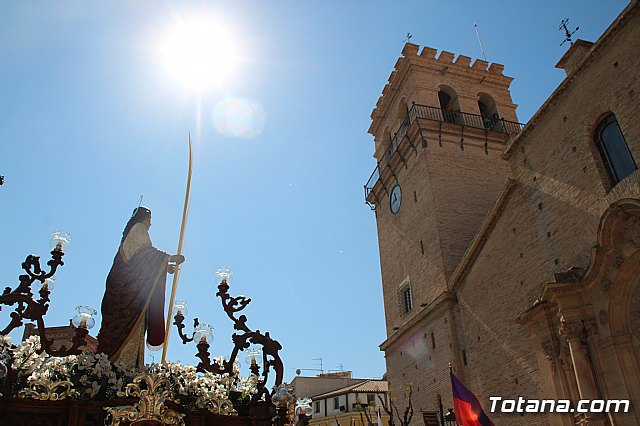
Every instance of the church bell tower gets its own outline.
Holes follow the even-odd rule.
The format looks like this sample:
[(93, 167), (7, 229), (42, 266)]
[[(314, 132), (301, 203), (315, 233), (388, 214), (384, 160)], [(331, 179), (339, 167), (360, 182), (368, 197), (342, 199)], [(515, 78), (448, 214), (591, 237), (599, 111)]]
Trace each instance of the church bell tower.
[(485, 218), (508, 183), (511, 173), (508, 163), (501, 156), (505, 147), (522, 126), (518, 123), (509, 89), (512, 78), (503, 75), (504, 66), (463, 56), (430, 48), (407, 43), (371, 115), (372, 123), (368, 131), (374, 136), (377, 166), (365, 187), (366, 202), (375, 210), (379, 242), (387, 337), (381, 348), (385, 353), (389, 377), (395, 396), (404, 394), (404, 384), (414, 381), (414, 407), (424, 397), (421, 407), (433, 409), (436, 403), (432, 395), (450, 395), (447, 364), (451, 361), (454, 366), (465, 361), (457, 342), (456, 295), (449, 283)]

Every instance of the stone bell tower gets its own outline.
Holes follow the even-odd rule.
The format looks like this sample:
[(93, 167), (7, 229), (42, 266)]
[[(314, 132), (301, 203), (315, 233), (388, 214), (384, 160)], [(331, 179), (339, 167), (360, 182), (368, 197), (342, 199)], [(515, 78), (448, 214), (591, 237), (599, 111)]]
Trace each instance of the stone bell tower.
[(459, 55), (444, 51), (437, 55), (436, 49), (409, 44), (405, 46), (371, 115), (372, 123), (368, 132), (374, 136), (377, 166), (365, 187), (366, 201), (376, 211), (387, 334), (387, 340), (380, 346), (386, 355), (389, 378), (395, 396), (404, 395), (404, 383), (414, 382), (414, 405), (433, 410), (436, 406), (434, 395), (451, 398), (447, 364), (451, 361), (455, 365), (464, 362), (464, 354), (458, 348), (456, 311), (457, 297), (448, 284), (483, 221), (503, 190), (509, 185), (510, 168), (501, 155), (511, 136), (521, 131), (508, 88), (513, 78), (502, 75), (504, 66)]

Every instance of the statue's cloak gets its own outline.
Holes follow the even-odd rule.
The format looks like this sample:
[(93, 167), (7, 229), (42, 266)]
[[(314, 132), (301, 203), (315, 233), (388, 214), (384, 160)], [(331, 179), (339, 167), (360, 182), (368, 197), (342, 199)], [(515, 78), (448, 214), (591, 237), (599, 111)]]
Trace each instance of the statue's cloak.
[(125, 261), (123, 254), (122, 245), (114, 258), (114, 262), (106, 280), (106, 289), (102, 302), (102, 325), (98, 338), (98, 353), (106, 353), (111, 361), (115, 361), (119, 358), (120, 352), (133, 338), (139, 338), (138, 334), (135, 329), (137, 324), (144, 323), (147, 333), (147, 343), (151, 346), (159, 346), (163, 344), (165, 335), (164, 306), (168, 254), (148, 245), (139, 249), (131, 259)]

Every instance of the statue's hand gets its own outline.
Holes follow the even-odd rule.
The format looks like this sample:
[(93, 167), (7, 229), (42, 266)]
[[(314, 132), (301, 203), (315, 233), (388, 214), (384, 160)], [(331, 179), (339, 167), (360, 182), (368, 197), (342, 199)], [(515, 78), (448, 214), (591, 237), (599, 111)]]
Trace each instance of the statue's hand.
[(167, 272), (170, 274), (172, 274), (174, 273), (176, 269), (176, 265), (174, 264), (169, 264), (167, 268)]
[(182, 255), (171, 255), (169, 261), (171, 262), (175, 262), (176, 264), (180, 264), (184, 262), (185, 261), (185, 257)]

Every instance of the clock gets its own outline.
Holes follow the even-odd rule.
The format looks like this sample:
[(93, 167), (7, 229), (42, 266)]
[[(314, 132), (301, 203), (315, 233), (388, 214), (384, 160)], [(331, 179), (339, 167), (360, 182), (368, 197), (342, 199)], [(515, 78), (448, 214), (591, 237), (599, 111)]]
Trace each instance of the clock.
[(393, 188), (390, 194), (390, 209), (392, 213), (393, 214), (395, 214), (399, 211), (402, 199), (402, 193), (401, 188), (399, 184), (396, 184)]

